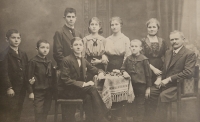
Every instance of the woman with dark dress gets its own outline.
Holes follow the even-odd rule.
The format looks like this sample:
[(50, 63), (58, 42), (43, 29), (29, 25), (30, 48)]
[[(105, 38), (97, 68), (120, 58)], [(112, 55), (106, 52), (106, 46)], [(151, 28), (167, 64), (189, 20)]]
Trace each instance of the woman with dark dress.
[[(157, 36), (158, 31), (160, 26), (160, 24), (158, 20), (154, 18), (152, 18), (146, 23), (148, 35), (144, 38), (142, 39), (143, 47), (143, 52), (145, 56), (149, 59), (150, 67), (152, 71), (152, 85), (151, 89), (155, 89), (159, 90), (159, 88), (156, 84), (156, 80), (157, 80), (161, 79), (160, 75), (162, 74), (162, 68), (164, 60), (164, 56), (167, 49), (168, 49), (167, 46), (166, 42), (161, 38)], [(149, 99), (146, 101), (147, 107), (146, 114), (148, 120), (152, 118), (154, 115), (155, 110), (149, 110), (154, 108), (158, 104), (154, 102), (153, 104), (151, 101), (151, 99)]]
[(107, 71), (111, 72), (114, 69), (120, 69), (123, 63), (127, 56), (128, 57), (131, 53), (129, 48), (130, 46), (130, 42), (129, 38), (122, 33), (121, 30), (123, 23), (121, 18), (119, 17), (112, 17), (110, 21), (110, 26), (112, 31), (112, 35), (106, 38), (105, 53), (107, 56), (109, 61), (108, 64)]

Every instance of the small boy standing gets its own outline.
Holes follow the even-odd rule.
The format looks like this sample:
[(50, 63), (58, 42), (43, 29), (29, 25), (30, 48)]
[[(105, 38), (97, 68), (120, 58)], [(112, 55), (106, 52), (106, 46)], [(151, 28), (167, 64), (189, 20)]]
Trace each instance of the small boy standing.
[[(64, 98), (75, 99), (83, 99), (84, 101), (84, 108), (86, 115), (86, 122), (108, 122), (105, 117), (107, 111), (108, 111), (104, 103), (97, 90), (94, 86), (94, 82), (92, 81), (86, 81), (86, 71), (93, 74), (93, 75), (98, 74), (98, 78), (102, 79), (104, 75), (102, 71), (91, 65), (86, 59), (81, 57), (81, 54), (83, 50), (83, 41), (80, 37), (76, 37), (71, 40), (71, 48), (74, 52), (72, 54), (64, 58), (62, 64), (60, 81), (58, 84), (58, 97), (64, 99)], [(68, 112), (67, 120), (70, 122), (74, 122), (75, 121), (74, 116), (76, 108), (76, 107), (72, 105), (64, 112)]]
[(35, 118), (35, 122), (46, 122), (48, 113), (49, 109), (50, 110), (52, 98), (52, 64), (51, 60), (47, 59), (46, 55), (47, 56), (48, 55), (50, 48), (50, 44), (45, 40), (39, 40), (37, 43), (36, 47), (38, 54), (29, 61), (28, 68), (28, 77), (29, 81), (28, 86), (29, 98), (33, 100), (34, 100), (34, 106)]
[(136, 117), (135, 115), (137, 122), (142, 122), (144, 118), (145, 108), (145, 97), (148, 98), (150, 94), (151, 79), (151, 71), (148, 60), (144, 55), (140, 54), (140, 52), (142, 49), (142, 44), (140, 40), (135, 39), (130, 42), (130, 48), (132, 53), (133, 54), (128, 57), (127, 58), (121, 68), (122, 71), (125, 78), (131, 77), (133, 88), (135, 95)]
[(19, 46), (21, 42), (21, 37), (19, 32), (15, 29), (12, 29), (7, 31), (6, 36), (6, 41), (8, 42), (9, 46), (9, 47), (0, 54), (0, 64), (1, 74), (0, 72), (1, 81), (0, 85), (1, 89), (1, 106), (0, 111), (2, 111), (0, 114), (4, 113), (4, 116), (1, 115), (0, 121), (5, 122), (19, 122), (24, 100), (26, 93), (26, 84), (25, 71), (28, 63), (28, 59), (26, 53), (20, 50)]

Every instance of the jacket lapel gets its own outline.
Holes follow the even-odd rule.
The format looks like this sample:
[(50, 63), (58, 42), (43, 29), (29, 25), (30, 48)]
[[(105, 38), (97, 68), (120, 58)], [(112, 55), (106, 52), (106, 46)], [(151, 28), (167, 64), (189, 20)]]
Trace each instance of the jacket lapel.
[[(173, 57), (171, 62), (169, 66), (169, 68), (175, 64), (182, 56), (185, 50), (185, 47), (182, 47), (182, 49), (180, 49), (180, 51)], [(172, 55), (172, 54), (171, 53), (171, 55)]]
[[(84, 77), (85, 78), (86, 72), (86, 64), (84, 60), (84, 58), (81, 58), (82, 69), (83, 73), (83, 79)], [(84, 79), (84, 80), (85, 80), (85, 79)]]
[(12, 49), (10, 47), (9, 52), (9, 54), (16, 58), (21, 60), (20, 55), (23, 55), (19, 53), (21, 53), (21, 51), (19, 50), (17, 55), (16, 52)]
[[(73, 39), (73, 36), (70, 31), (66, 25), (64, 25), (63, 28), (64, 35), (65, 33), (69, 39), (69, 40)], [(71, 46), (71, 43), (70, 44)]]
[(71, 58), (73, 63), (73, 67), (74, 67), (79, 77), (80, 77), (80, 70), (77, 59), (76, 58), (73, 54), (71, 57), (73, 58)]
[(172, 50), (171, 50), (167, 52), (165, 57), (166, 63), (166, 67), (164, 68), (168, 69), (168, 67), (169, 67), (172, 56)]

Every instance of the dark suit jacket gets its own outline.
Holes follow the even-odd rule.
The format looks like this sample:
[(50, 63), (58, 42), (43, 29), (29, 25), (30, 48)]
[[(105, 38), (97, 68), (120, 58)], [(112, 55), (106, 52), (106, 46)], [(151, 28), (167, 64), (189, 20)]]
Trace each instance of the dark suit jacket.
[(19, 54), (17, 55), (15, 51), (9, 47), (7, 49), (3, 51), (0, 55), (0, 67), (1, 71), (0, 76), (0, 85), (2, 92), (6, 93), (7, 89), (11, 87), (12, 87), (15, 92), (20, 91), (23, 89), (21, 88), (25, 88), (26, 84), (26, 78), (25, 74), (27, 65), (28, 63), (28, 59), (26, 53), (22, 51), (19, 48)]
[(194, 70), (196, 62), (196, 58), (195, 53), (184, 47), (182, 47), (178, 53), (172, 58), (172, 50), (168, 50), (165, 55), (165, 60), (163, 69), (162, 78), (163, 79), (170, 77), (171, 77), (172, 81), (167, 84), (166, 87), (175, 86), (176, 86), (176, 81), (179, 79), (189, 78), (193, 76), (194, 72)]
[[(98, 73), (100, 70), (93, 66), (84, 58), (82, 58), (81, 63), (82, 67), (81, 67), (79, 68), (78, 62), (74, 54), (71, 54), (63, 59), (61, 71), (61, 75), (60, 80), (58, 84), (58, 91), (62, 93), (62, 91), (68, 94), (73, 95), (74, 91), (75, 93), (77, 89), (82, 88), (83, 84), (86, 80), (86, 71), (87, 71), (92, 74), (98, 74)], [(83, 81), (78, 81), (77, 78), (78, 80), (81, 76), (82, 75), (83, 75), (82, 77), (84, 78)], [(83, 73), (81, 74), (80, 73), (80, 68), (82, 68)]]
[[(67, 56), (71, 54), (72, 53), (73, 53), (70, 47), (71, 46), (71, 42), (70, 41), (73, 37), (71, 33), (66, 25), (64, 25), (61, 29), (61, 30), (55, 32), (55, 34), (53, 38), (54, 39), (53, 48), (53, 56), (55, 60), (56, 61), (59, 68), (61, 67), (62, 59)], [(75, 31), (75, 35), (76, 37), (80, 37), (82, 38), (81, 34), (76, 30)]]

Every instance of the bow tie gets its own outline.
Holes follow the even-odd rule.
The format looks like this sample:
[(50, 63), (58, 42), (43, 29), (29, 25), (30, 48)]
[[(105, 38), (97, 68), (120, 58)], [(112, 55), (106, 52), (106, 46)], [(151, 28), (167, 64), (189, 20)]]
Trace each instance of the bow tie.
[(83, 57), (77, 56), (76, 57), (77, 59), (81, 59)]

